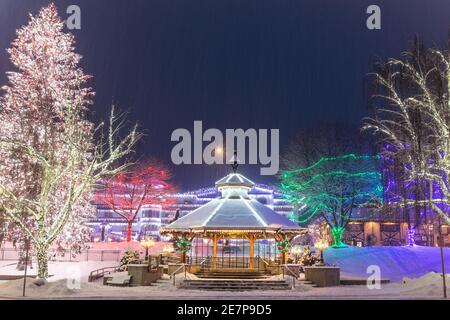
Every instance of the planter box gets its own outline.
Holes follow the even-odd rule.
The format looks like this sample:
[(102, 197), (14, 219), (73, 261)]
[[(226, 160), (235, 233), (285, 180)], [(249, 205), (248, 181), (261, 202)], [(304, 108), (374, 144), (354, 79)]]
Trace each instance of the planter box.
[(310, 281), (320, 287), (336, 286), (340, 285), (340, 267), (320, 266), (312, 266), (310, 267), (304, 267), (305, 275), (306, 280)]
[(150, 286), (154, 282), (161, 278), (163, 274), (163, 267), (159, 267), (156, 269), (148, 270), (148, 266), (143, 264), (129, 264), (128, 267), (128, 274), (132, 277), (130, 284), (132, 286)]

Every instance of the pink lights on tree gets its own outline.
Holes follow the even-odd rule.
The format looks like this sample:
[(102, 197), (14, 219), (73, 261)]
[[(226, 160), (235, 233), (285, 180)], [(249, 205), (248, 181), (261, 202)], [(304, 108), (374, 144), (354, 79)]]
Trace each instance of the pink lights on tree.
[(107, 206), (117, 214), (125, 219), (127, 223), (127, 242), (131, 241), (132, 231), (132, 225), (141, 208), (145, 205), (153, 205), (166, 206), (173, 202), (173, 198), (170, 195), (174, 193), (175, 189), (169, 182), (171, 175), (163, 165), (155, 163), (149, 163), (138, 165), (127, 171), (121, 172), (115, 177), (105, 182), (103, 189), (96, 193), (95, 200)]

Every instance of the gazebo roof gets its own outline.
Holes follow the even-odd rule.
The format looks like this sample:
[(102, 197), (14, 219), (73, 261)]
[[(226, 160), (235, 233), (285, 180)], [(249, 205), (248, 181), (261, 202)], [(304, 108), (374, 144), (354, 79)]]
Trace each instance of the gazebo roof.
[(223, 187), (244, 187), (253, 188), (255, 184), (255, 183), (250, 180), (244, 176), (240, 174), (236, 173), (231, 173), (216, 182), (216, 186), (219, 190)]
[(304, 233), (305, 229), (283, 216), (257, 201), (248, 197), (247, 193), (255, 184), (240, 174), (233, 173), (217, 181), (216, 185), (219, 190), (223, 189), (221, 198), (218, 198), (211, 201), (165, 227), (161, 229), (161, 233), (175, 233), (196, 231), (200, 232), (205, 231), (221, 231), (232, 230), (237, 231), (241, 230), (262, 232), (283, 233), (291, 233), (295, 234)]

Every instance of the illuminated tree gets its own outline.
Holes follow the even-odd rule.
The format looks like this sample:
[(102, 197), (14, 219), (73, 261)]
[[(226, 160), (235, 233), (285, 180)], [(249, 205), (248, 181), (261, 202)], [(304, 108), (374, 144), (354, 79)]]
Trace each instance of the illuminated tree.
[(302, 225), (315, 218), (323, 218), (330, 226), (334, 241), (334, 247), (344, 246), (342, 236), (346, 227), (358, 209), (370, 207), (378, 204), (382, 196), (381, 175), (377, 167), (378, 157), (349, 154), (341, 156), (322, 158), (311, 166), (283, 171), (281, 175), (281, 188), (285, 193), (287, 199), (298, 209), (299, 213), (291, 216)]
[(390, 59), (380, 65), (374, 76), (374, 85), (377, 89), (373, 96), (375, 108), (374, 117), (365, 119), (363, 129), (372, 133), (377, 137), (383, 157), (387, 159), (393, 159), (401, 163), (400, 169), (402, 173), (401, 183), (407, 185), (414, 184), (417, 191), (416, 195), (400, 192), (396, 194), (397, 200), (390, 203), (399, 207), (408, 208), (429, 205), (433, 212), (450, 224), (449, 208), (450, 204), (450, 185), (448, 179), (450, 172), (450, 63), (448, 52), (431, 49), (426, 50), (416, 42), (414, 48), (408, 51), (399, 59)]
[(143, 205), (156, 205), (165, 206), (170, 204), (173, 199), (170, 195), (176, 190), (169, 182), (171, 175), (167, 168), (162, 165), (155, 162), (150, 162), (145, 164), (137, 165), (120, 173), (116, 176), (106, 181), (103, 188), (96, 193), (95, 197), (98, 202), (106, 205), (117, 214), (125, 219), (127, 223), (127, 242), (131, 241), (132, 229), (132, 224)]
[(140, 136), (135, 128), (119, 140), (119, 136), (124, 120), (112, 111), (107, 129), (103, 130), (103, 123), (96, 129), (87, 117), (93, 94), (92, 89), (87, 86), (88, 78), (79, 66), (81, 56), (74, 51), (74, 38), (72, 34), (63, 32), (64, 23), (59, 17), (55, 6), (52, 4), (41, 10), (37, 16), (30, 16), (29, 23), (17, 31), (17, 36), (8, 52), (12, 63), (17, 70), (8, 74), (9, 85), (3, 87), (4, 93), (0, 100), (0, 211), (4, 219), (13, 225), (13, 229), (29, 240), (37, 257), (38, 269), (37, 276), (44, 279), (48, 277), (48, 256), (50, 247), (55, 245), (62, 246), (81, 243), (84, 230), (83, 223), (92, 212), (89, 193), (100, 179), (114, 175), (124, 170), (126, 164), (119, 165), (118, 161), (129, 154)]

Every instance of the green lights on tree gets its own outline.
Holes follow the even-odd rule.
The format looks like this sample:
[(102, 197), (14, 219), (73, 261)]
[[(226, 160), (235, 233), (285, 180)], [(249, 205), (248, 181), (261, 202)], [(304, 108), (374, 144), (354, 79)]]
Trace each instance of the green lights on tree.
[(372, 207), (378, 203), (382, 197), (383, 189), (381, 182), (381, 174), (378, 168), (379, 156), (371, 156), (350, 154), (340, 156), (323, 158), (308, 167), (283, 171), (281, 175), (281, 189), (285, 192), (286, 198), (298, 209), (298, 213), (290, 217), (303, 225), (312, 219), (322, 217), (330, 226), (334, 241), (334, 247), (340, 247), (345, 246), (343, 239), (343, 233), (347, 225), (354, 217), (358, 209)]
[(343, 227), (332, 227), (331, 230), (332, 235), (334, 240), (333, 247), (344, 247), (346, 246), (342, 239), (343, 235), (344, 229)]
[(176, 246), (180, 252), (185, 253), (186, 253), (190, 250), (192, 246), (192, 242), (187, 239), (188, 238), (182, 237), (176, 241)]
[(286, 253), (289, 249), (291, 245), (289, 240), (285, 238), (278, 240), (276, 243), (278, 250), (282, 253)]

